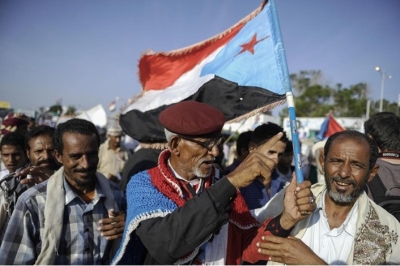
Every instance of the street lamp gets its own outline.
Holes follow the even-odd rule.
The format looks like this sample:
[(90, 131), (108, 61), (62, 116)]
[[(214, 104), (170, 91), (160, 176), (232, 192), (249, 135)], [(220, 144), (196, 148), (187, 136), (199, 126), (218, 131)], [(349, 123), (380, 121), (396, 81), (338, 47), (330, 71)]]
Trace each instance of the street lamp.
[[(378, 65), (376, 68), (375, 66), (375, 70), (381, 74), (381, 80), (380, 97), (380, 101), (379, 112), (382, 112), (383, 110), (383, 100), (384, 84), (386, 76), (385, 70), (380, 68)], [(390, 79), (393, 77), (390, 75), (388, 75), (388, 79)]]

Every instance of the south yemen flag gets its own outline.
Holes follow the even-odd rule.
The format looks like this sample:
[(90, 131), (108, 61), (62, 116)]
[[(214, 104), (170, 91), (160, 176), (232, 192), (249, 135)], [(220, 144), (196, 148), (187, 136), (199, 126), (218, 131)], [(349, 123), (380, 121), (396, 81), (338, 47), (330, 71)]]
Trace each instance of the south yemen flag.
[(286, 63), (286, 58), (282, 58), (283, 47), (274, 1), (264, 1), (261, 6), (229, 29), (211, 38), (191, 46), (173, 51), (156, 53), (148, 52), (142, 55), (139, 61), (139, 76), (142, 87), (142, 91), (120, 116), (120, 123), (125, 132), (133, 138), (143, 143), (159, 143), (166, 142), (163, 128), (158, 119), (159, 113), (174, 103), (187, 100), (193, 100), (206, 103), (219, 109), (224, 113), (227, 123), (241, 120), (257, 113), (269, 110), (285, 102), (285, 93), (290, 89), (289, 76), (282, 65)]

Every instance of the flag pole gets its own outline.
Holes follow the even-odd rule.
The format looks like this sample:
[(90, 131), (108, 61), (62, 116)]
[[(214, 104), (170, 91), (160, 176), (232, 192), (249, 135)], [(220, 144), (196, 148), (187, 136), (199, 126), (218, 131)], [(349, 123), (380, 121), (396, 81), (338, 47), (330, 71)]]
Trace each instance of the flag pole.
[(303, 173), (301, 167), (302, 169), (302, 166), (300, 143), (298, 135), (297, 123), (294, 105), (294, 101), (293, 94), (292, 92), (286, 92), (286, 96), (288, 105), (289, 118), (290, 122), (291, 135), (293, 146), (294, 153), (295, 169), (297, 182), (300, 183), (304, 181)]
[(285, 51), (282, 38), (280, 29), (278, 16), (275, 4), (275, 0), (268, 0), (270, 3), (270, 8), (269, 13), (270, 23), (273, 29), (273, 38), (275, 39), (276, 47), (276, 53), (278, 60), (281, 65), (280, 72), (281, 79), (286, 92), (286, 99), (287, 99), (291, 133), (294, 155), (295, 168), (297, 183), (303, 182), (304, 180), (302, 169), (302, 165), (300, 145), (298, 134), (297, 124), (294, 104), (294, 100), (290, 81), (290, 77), (286, 59)]

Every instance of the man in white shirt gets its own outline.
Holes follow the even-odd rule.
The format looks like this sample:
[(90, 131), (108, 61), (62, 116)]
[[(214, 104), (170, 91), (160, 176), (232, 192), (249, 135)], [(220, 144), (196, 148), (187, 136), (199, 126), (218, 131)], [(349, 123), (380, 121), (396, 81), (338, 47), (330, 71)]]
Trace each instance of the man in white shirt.
[[(376, 162), (378, 155), (378, 148), (374, 140), (370, 139), (366, 135), (356, 131), (342, 131), (331, 136), (327, 141), (320, 159), (325, 175), (325, 183), (318, 183), (312, 186), (312, 190), (317, 207), (313, 214), (297, 224), (292, 231), (290, 237), (284, 238), (273, 236), (265, 236), (259, 246), (264, 254), (269, 255), (271, 261), (289, 264), (385, 264), (400, 264), (400, 243), (398, 233), (400, 229), (400, 223), (390, 214), (371, 200), (364, 191), (367, 182), (373, 179), (379, 168)], [(310, 197), (310, 202), (314, 201)]]

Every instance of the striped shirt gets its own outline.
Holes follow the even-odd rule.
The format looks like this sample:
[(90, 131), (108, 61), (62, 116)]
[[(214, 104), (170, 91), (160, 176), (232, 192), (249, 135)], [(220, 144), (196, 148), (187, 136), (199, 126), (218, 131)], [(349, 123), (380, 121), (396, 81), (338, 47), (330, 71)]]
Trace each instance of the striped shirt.
[[(89, 265), (110, 263), (111, 259), (108, 252), (106, 252), (107, 240), (101, 236), (97, 229), (99, 220), (108, 217), (107, 211), (103, 203), (105, 196), (99, 182), (96, 182), (95, 195), (93, 199), (90, 203), (86, 203), (73, 191), (64, 178), (64, 193), (65, 203), (62, 229), (62, 235), (57, 252), (56, 260), (54, 264), (75, 265)], [(23, 193), (18, 200), (17, 204), (13, 213), (3, 241), (0, 250), (0, 264), (33, 264), (41, 250), (41, 237), (40, 232), (44, 226), (44, 210), (47, 193), (47, 180)], [(110, 186), (116, 203), (120, 209), (125, 211), (126, 203), (123, 193), (118, 189), (116, 185), (112, 184)]]

